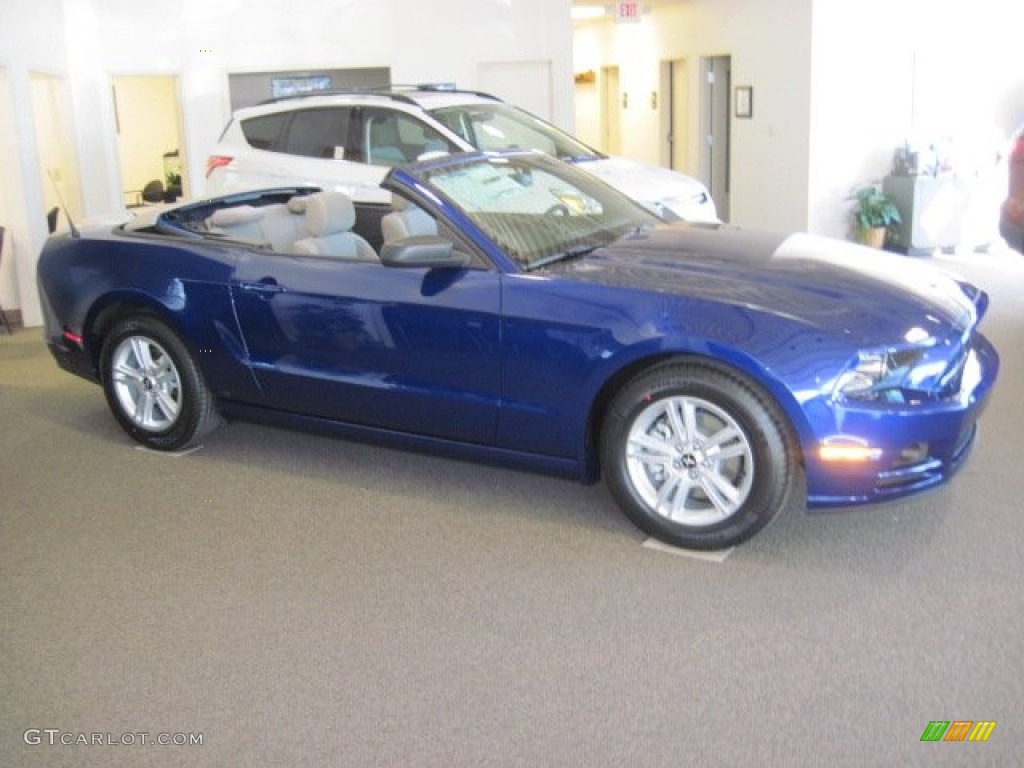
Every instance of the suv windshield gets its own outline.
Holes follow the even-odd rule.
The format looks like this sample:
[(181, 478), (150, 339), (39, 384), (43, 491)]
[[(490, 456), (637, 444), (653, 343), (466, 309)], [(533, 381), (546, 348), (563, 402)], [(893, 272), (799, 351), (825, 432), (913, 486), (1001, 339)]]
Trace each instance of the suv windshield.
[(566, 161), (582, 161), (599, 159), (603, 156), (574, 138), (542, 120), (522, 110), (504, 103), (482, 103), (440, 108), (428, 111), (433, 117), (475, 147), (482, 150), (508, 149), (513, 148), (534, 149)]
[(522, 267), (527, 270), (583, 254), (609, 243), (627, 233), (655, 226), (660, 220), (621, 194), (590, 176), (540, 154), (530, 153), (471, 158), (454, 162), (449, 160), (420, 172), (420, 177), (458, 206), (487, 236)]

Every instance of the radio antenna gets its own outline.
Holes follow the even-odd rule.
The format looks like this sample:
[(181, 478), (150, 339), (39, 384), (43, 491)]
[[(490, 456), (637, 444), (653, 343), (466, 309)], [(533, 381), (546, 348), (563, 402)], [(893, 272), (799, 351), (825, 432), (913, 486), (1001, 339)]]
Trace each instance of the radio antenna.
[(47, 174), (52, 183), (59, 203), (65, 214), (68, 221), (70, 233), (73, 238), (80, 238), (80, 232), (76, 227), (72, 218), (68, 207), (65, 202), (58, 183), (55, 177), (53, 169), (49, 169)]

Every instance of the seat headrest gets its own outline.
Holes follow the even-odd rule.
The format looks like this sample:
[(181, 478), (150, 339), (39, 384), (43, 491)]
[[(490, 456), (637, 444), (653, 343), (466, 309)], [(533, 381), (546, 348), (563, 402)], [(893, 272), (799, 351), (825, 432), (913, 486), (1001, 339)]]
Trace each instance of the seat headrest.
[(308, 197), (306, 208), (307, 215), (306, 222), (309, 233), (314, 237), (322, 237), (339, 232), (349, 231), (355, 223), (355, 211), (351, 198), (339, 192), (320, 192)]
[(301, 214), (306, 213), (308, 201), (308, 196), (299, 197), (297, 196), (289, 199), (286, 204), (289, 212), (295, 214)]

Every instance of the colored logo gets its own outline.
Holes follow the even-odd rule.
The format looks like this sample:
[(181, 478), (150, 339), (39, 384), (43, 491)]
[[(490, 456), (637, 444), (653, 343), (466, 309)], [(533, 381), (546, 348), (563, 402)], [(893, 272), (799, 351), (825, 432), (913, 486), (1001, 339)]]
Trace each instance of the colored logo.
[(997, 724), (997, 721), (930, 721), (920, 740), (929, 742), (946, 741), (987, 741)]

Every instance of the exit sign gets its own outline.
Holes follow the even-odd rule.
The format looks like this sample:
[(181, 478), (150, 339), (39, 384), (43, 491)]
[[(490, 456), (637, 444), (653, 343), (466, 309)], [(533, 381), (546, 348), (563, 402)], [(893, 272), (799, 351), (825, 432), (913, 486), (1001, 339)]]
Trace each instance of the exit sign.
[(640, 3), (632, 0), (618, 0), (615, 4), (615, 18), (617, 23), (634, 23), (640, 21), (641, 13), (641, 8)]

